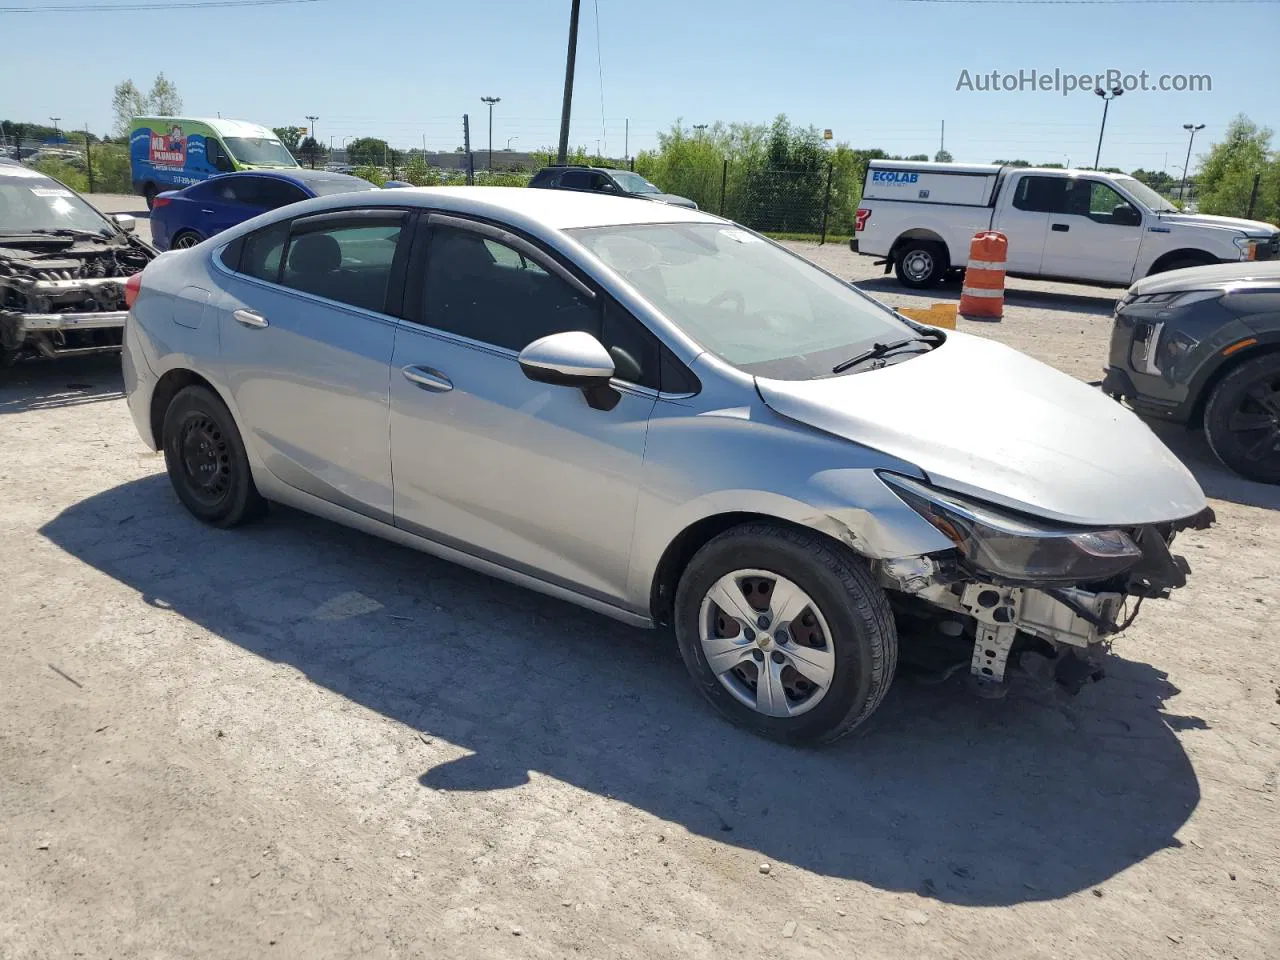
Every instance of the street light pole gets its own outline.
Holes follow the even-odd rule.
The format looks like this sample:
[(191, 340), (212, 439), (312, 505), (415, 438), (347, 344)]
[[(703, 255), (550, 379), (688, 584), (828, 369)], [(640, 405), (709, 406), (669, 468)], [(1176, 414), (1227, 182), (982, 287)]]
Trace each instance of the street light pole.
[(562, 165), (566, 163), (575, 65), (580, 6), (580, 0), (572, 0), (571, 9), (571, 17), (566, 60), (565, 82), (563, 95), (561, 123), (557, 159), (557, 163)]
[(316, 149), (315, 132), (315, 122), (320, 117), (312, 115), (305, 115), (307, 120), (311, 121), (310, 134), (310, 162), (313, 170), (315, 166), (315, 153)]
[(511, 144), (513, 140), (518, 139), (518, 136), (512, 136), (508, 138), (506, 148), (507, 152), (511, 152)]
[(494, 97), (486, 96), (481, 98), (482, 102), (488, 105), (489, 111), (488, 163), (488, 170), (492, 172), (493, 151), (492, 146), (493, 114), (493, 107), (502, 99), (499, 97)]
[(1100, 87), (1095, 89), (1095, 94), (1104, 100), (1104, 110), (1095, 159), (1094, 170), (1099, 169), (1100, 153), (1108, 110), (1110, 101), (1122, 95), (1124, 91), (1120, 85), (1115, 85), (1109, 93)]
[(1206, 126), (1202, 123), (1197, 125), (1189, 123), (1183, 124), (1183, 128), (1189, 132), (1189, 139), (1187, 152), (1185, 160), (1179, 199), (1185, 205), (1186, 200), (1185, 196), (1187, 184), (1189, 161), (1192, 149), (1195, 133)]
[(58, 127), (58, 123), (61, 118), (57, 117), (50, 117), (51, 121), (52, 121), (55, 133), (55, 140), (60, 139), (60, 132)]

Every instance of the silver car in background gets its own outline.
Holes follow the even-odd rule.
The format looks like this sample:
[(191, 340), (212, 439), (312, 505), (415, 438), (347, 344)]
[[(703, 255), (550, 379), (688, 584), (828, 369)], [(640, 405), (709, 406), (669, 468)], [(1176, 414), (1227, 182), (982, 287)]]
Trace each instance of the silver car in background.
[(723, 714), (759, 733), (790, 742), (830, 741), (860, 726), (882, 701), (896, 669), (900, 637), (950, 641), (982, 685), (998, 691), (1011, 657), (1031, 649), (1055, 661), (1062, 682), (1077, 686), (1143, 598), (1161, 598), (1186, 581), (1187, 565), (1169, 549), (1178, 530), (1212, 521), (1199, 485), (1141, 421), (1096, 390), (992, 341), (914, 324), (762, 236), (710, 215), (669, 205), (571, 192), (493, 188), (431, 188), (324, 197), (261, 216), (192, 249), (164, 254), (131, 286), (124, 358), (129, 405), (144, 442), (162, 451), (178, 498), (201, 520), (226, 528), (256, 517), (274, 500), (574, 602), (634, 625), (671, 625), (696, 685)]

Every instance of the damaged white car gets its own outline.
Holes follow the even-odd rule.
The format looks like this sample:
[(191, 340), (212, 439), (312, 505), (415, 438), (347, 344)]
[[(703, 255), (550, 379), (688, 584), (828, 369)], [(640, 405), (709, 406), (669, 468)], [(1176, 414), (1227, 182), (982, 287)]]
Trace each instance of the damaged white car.
[(982, 690), (998, 692), (1016, 658), (1034, 651), (1069, 689), (1098, 676), (1100, 656), (1141, 605), (1184, 585), (1188, 566), (1169, 551), (1179, 531), (1213, 521), (1194, 477), (1134, 414), (1079, 381), (992, 341), (915, 324), (767, 239), (703, 212), (618, 197), (501, 187), (374, 191), (307, 201), (255, 219), (195, 248), (166, 254), (132, 282), (123, 366), (131, 411), (144, 441), (164, 453), (171, 481), (185, 507), (207, 523), (229, 527), (260, 516), (268, 500), (282, 502), (643, 626), (671, 624), (696, 686), (725, 715), (761, 734), (792, 742), (832, 740), (860, 726), (882, 701), (902, 657), (940, 649), (939, 671), (967, 664)]
[(108, 219), (63, 184), (35, 170), (13, 162), (0, 159), (0, 369), (26, 356), (54, 357), (119, 351), (125, 318), (125, 285), (129, 277), (140, 272), (158, 253), (133, 234), (134, 219), (126, 214)]

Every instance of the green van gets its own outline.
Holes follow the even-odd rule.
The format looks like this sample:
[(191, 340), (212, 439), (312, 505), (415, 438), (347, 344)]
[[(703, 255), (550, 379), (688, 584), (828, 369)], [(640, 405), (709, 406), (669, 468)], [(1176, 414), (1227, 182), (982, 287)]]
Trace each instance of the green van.
[(145, 197), (150, 209), (158, 192), (186, 187), (220, 173), (258, 169), (294, 169), (300, 165), (272, 130), (262, 126), (240, 120), (172, 117), (134, 117), (130, 132), (130, 154), (133, 192)]

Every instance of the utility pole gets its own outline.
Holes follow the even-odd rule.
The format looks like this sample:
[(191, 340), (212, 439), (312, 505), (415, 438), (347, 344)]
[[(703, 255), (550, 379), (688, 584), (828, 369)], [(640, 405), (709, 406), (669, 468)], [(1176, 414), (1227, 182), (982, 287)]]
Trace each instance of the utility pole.
[(629, 151), (629, 118), (626, 117), (624, 131), (624, 159), (629, 160), (630, 156)]
[(493, 117), (493, 106), (501, 101), (501, 97), (494, 97), (486, 96), (481, 98), (481, 101), (487, 104), (489, 109), (488, 157), (488, 169), (491, 174), (492, 171), (493, 150), (492, 145)]
[(306, 119), (311, 120), (310, 135), (310, 147), (309, 151), (311, 168), (315, 169), (315, 154), (316, 150), (315, 131), (315, 122), (320, 117), (312, 115), (306, 115)]
[(1122, 95), (1124, 91), (1120, 85), (1116, 85), (1109, 93), (1100, 87), (1095, 89), (1095, 94), (1104, 100), (1104, 111), (1101, 124), (1094, 166), (1095, 170), (1099, 169), (1100, 153), (1108, 110), (1110, 101)]
[(1206, 126), (1202, 123), (1197, 125), (1189, 123), (1183, 124), (1183, 128), (1189, 132), (1189, 139), (1182, 180), (1179, 200), (1185, 205), (1186, 200), (1185, 196), (1186, 192), (1189, 163), (1195, 133)]
[(89, 129), (86, 121), (84, 126), (85, 140), (85, 152), (88, 184), (88, 188), (90, 193), (94, 192), (95, 185), (91, 154)]
[(562, 165), (566, 163), (567, 155), (573, 86), (580, 8), (580, 0), (571, 0), (571, 16), (566, 61), (565, 81), (562, 108), (561, 124), (557, 158), (557, 162)]
[(474, 183), (474, 178), (473, 159), (471, 149), (469, 122), (469, 115), (464, 113), (463, 118), (464, 146), (464, 153), (466, 161), (466, 182), (469, 186)]
[(945, 153), (945, 120), (941, 120), (940, 144), (939, 153)]

